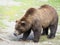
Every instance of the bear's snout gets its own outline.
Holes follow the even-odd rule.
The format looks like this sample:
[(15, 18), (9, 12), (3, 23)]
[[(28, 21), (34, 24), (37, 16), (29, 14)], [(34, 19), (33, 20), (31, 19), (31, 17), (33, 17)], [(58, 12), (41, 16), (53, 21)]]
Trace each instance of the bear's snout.
[(19, 33), (16, 29), (13, 34), (16, 36), (20, 35), (19, 34)]
[(15, 34), (14, 32), (14, 36), (17, 36), (16, 32)]

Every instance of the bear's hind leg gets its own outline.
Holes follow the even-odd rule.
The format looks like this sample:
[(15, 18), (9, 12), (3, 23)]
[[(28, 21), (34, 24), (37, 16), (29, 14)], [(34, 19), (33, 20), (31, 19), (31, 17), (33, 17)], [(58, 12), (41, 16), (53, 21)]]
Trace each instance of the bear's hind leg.
[(48, 35), (48, 26), (47, 28), (43, 28), (42, 36), (43, 35)]
[(29, 35), (31, 31), (31, 29), (29, 30), (23, 34), (23, 36), (22, 40), (26, 40)]
[(50, 26), (50, 35), (48, 35), (48, 38), (54, 38), (57, 30), (57, 23), (55, 24)]

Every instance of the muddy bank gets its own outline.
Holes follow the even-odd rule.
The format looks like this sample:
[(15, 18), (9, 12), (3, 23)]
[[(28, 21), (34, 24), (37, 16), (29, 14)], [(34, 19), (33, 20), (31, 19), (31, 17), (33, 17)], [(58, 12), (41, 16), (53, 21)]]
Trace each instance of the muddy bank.
[(0, 45), (18, 45), (16, 44), (21, 45), (60, 45), (60, 26), (59, 24), (57, 31), (56, 37), (53, 39), (48, 39), (47, 36), (41, 36), (39, 44), (38, 42), (37, 44), (32, 41), (32, 40), (34, 36), (33, 37), (33, 32), (31, 30), (31, 33), (27, 39), (27, 41), (21, 41), (20, 38), (22, 38), (23, 34), (18, 36), (17, 37), (13, 35), (14, 31), (14, 28), (10, 27), (6, 29), (2, 29), (0, 32)]

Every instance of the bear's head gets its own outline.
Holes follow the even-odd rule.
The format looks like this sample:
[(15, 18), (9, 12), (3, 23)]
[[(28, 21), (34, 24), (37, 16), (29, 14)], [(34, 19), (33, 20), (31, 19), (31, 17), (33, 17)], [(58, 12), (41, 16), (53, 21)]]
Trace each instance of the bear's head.
[(16, 36), (21, 34), (27, 31), (31, 28), (32, 24), (31, 25), (30, 21), (24, 20), (19, 20), (21, 21), (16, 21), (15, 30), (14, 35)]

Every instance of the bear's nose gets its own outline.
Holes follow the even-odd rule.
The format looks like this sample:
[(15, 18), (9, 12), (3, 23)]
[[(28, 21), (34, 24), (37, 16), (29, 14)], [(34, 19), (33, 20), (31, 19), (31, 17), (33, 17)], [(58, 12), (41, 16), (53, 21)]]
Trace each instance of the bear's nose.
[(15, 36), (18, 36), (16, 35), (18, 34), (14, 33)]

